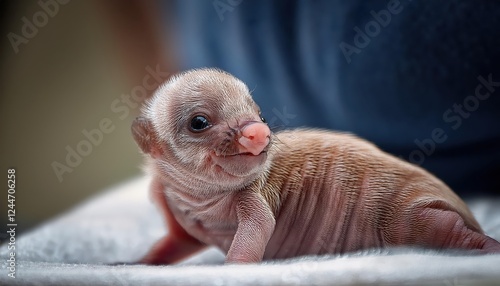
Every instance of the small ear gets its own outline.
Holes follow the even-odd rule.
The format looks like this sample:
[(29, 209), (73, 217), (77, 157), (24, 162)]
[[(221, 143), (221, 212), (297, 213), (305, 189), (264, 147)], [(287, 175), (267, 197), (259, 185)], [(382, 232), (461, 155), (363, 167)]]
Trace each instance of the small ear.
[(143, 117), (138, 117), (132, 122), (131, 128), (132, 134), (136, 142), (140, 148), (144, 153), (149, 154), (154, 158), (161, 156), (163, 152), (152, 124), (149, 120)]

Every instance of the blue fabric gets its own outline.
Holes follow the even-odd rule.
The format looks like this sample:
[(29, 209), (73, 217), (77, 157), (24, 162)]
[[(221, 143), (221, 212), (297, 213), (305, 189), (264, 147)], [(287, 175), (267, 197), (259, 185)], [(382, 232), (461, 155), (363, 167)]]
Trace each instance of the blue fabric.
[[(500, 2), (467, 0), (455, 1), (348, 1), (334, 0), (312, 1), (223, 0), (217, 1), (193, 1), (179, 0), (165, 11), (172, 24), (181, 68), (218, 67), (235, 75), (247, 83), (270, 125), (285, 128), (301, 126), (319, 127), (351, 132), (376, 144), (383, 149), (429, 170), (447, 183), (460, 195), (500, 194), (500, 69)], [(489, 97), (476, 96), (476, 88), (479, 84), (479, 94), (491, 93)]]

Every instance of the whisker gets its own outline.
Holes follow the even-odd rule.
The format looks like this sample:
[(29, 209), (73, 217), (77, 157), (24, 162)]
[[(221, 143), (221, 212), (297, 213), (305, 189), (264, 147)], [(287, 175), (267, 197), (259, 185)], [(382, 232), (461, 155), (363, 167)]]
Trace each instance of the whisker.
[(252, 94), (254, 90), (255, 91), (257, 87), (256, 85), (252, 90), (249, 91), (250, 94)]
[(231, 134), (225, 133), (228, 134), (230, 136), (234, 135), (233, 134), (237, 134), (237, 130), (236, 129), (231, 127), (227, 121), (226, 122), (227, 126), (229, 130), (232, 130), (230, 131), (234, 133), (232, 134)]
[(277, 125), (273, 126), (269, 126), (269, 127), (272, 132), (281, 131), (286, 129), (286, 126), (284, 125)]
[(225, 158), (227, 154), (227, 150), (229, 146), (226, 144), (226, 146), (223, 150), (223, 154), (224, 158)]
[[(289, 147), (289, 144), (286, 143), (276, 136), (272, 136), (271, 139), (272, 140), (271, 144), (273, 144), (273, 148), (275, 148), (279, 150), (280, 151), (282, 151), (282, 147), (285, 147), (283, 146)], [(276, 143), (280, 143), (281, 144), (276, 144)]]

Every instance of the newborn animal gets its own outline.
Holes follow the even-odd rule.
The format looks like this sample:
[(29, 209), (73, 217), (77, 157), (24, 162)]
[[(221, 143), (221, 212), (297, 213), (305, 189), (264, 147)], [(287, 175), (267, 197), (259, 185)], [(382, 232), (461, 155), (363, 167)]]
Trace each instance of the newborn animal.
[(413, 246), (438, 249), (447, 248), (476, 250), (483, 253), (500, 252), (500, 243), (485, 235), (464, 202), (441, 181), (426, 171), (382, 151), (372, 144), (352, 135), (323, 130), (299, 129), (272, 134), (245, 84), (228, 73), (214, 69), (198, 69), (182, 73), (161, 86), (132, 126), (133, 137), (145, 155), (147, 171), (152, 174), (151, 193), (166, 219), (169, 233), (155, 245), (141, 262), (152, 264), (167, 264), (176, 262), (209, 245), (214, 245), (227, 253), (226, 262), (258, 262), (264, 259), (286, 258), (303, 255), (349, 252), (364, 249), (397, 246)]

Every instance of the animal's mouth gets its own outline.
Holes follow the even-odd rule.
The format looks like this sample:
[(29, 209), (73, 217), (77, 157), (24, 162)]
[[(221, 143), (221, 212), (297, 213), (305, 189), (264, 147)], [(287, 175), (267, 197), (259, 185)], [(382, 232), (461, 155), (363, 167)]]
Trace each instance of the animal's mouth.
[(267, 150), (264, 150), (259, 153), (260, 154), (254, 155), (253, 153), (249, 152), (244, 152), (233, 154), (224, 155), (222, 154), (218, 156), (220, 157), (228, 157), (241, 156), (245, 156), (254, 157), (262, 155), (262, 154), (267, 152)]
[(256, 152), (256, 150), (247, 150), (244, 148), (229, 148), (232, 150), (220, 150), (214, 149), (211, 153), (213, 157), (224, 158), (249, 158), (262, 156), (263, 154), (267, 154), (269, 150), (271, 145), (269, 141), (268, 144), (263, 148), (258, 151), (260, 152)]
[(218, 155), (213, 152), (211, 157), (214, 165), (218, 171), (222, 171), (232, 176), (237, 177), (244, 177), (255, 172), (261, 166), (262, 166), (267, 159), (267, 150), (262, 150), (259, 154), (255, 155), (250, 152), (244, 152), (229, 154), (218, 154)]
[(211, 154), (211, 159), (215, 168), (216, 172), (224, 171), (232, 176), (243, 177), (255, 174), (263, 166), (267, 159), (267, 152), (270, 146), (270, 131), (267, 125), (261, 122), (245, 122), (240, 128), (239, 134), (228, 134), (230, 138), (225, 138), (219, 145), (215, 147)]

